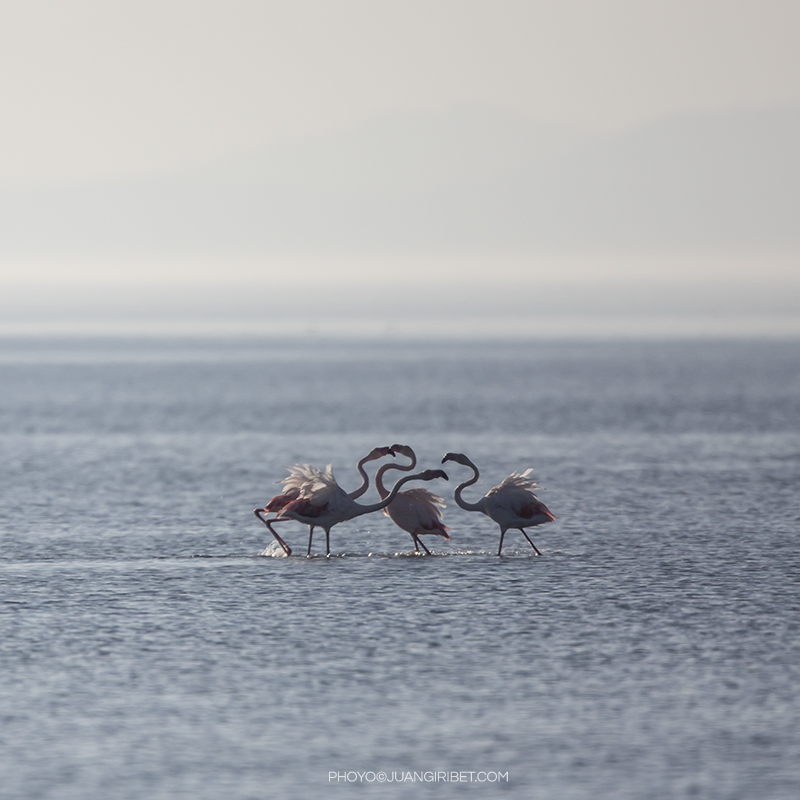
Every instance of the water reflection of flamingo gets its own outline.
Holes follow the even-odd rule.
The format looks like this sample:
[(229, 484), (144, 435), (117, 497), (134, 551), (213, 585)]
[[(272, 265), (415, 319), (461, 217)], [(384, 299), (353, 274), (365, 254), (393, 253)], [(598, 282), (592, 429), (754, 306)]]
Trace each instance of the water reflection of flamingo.
[[(421, 486), (399, 492), (395, 498), (383, 511), (396, 525), (410, 534), (414, 542), (416, 552), (420, 552), (420, 546), (429, 556), (432, 552), (418, 537), (422, 535), (438, 535), (450, 541), (447, 527), (443, 523), (441, 508), (446, 507), (443, 499)], [(375, 479), (376, 487), (381, 498), (387, 497), (389, 493), (383, 483), (383, 476), (388, 470), (410, 471), (416, 467), (417, 459), (412, 447), (394, 444), (392, 450), (410, 459), (410, 463), (405, 465), (389, 464), (384, 465), (379, 469)]]
[(440, 478), (448, 479), (446, 473), (440, 470), (428, 470), (401, 478), (393, 487), (388, 496), (377, 503), (366, 505), (358, 504), (347, 495), (335, 481), (331, 481), (324, 490), (317, 491), (311, 497), (302, 497), (290, 503), (279, 512), (277, 520), (286, 518), (293, 519), (302, 523), (322, 527), (326, 533), (326, 554), (330, 556), (330, 530), (334, 525), (372, 512), (381, 510), (390, 504), (404, 484), (413, 480), (429, 481)]
[[(269, 522), (261, 514), (278, 513), (291, 503), (326, 486), (329, 481), (334, 481), (330, 465), (323, 471), (316, 467), (306, 464), (302, 465), (298, 464), (287, 468), (290, 474), (281, 483), (285, 485), (283, 491), (271, 499), (264, 508), (255, 509), (254, 513), (266, 525), (288, 556), (292, 553), (291, 549), (281, 537), (271, 528), (270, 522), (278, 521), (277, 517)], [(362, 485), (347, 495), (354, 501), (367, 491), (369, 484), (369, 478), (364, 468), (365, 463), (395, 454), (390, 447), (376, 447), (357, 463), (357, 469), (362, 478)], [(310, 524), (307, 554), (310, 555), (315, 524)]]
[(464, 500), (461, 495), (463, 489), (476, 483), (480, 476), (478, 469), (468, 457), (459, 453), (447, 453), (442, 460), (442, 464), (451, 461), (470, 467), (474, 473), (473, 477), (455, 488), (454, 497), (457, 504), (465, 510), (481, 512), (491, 518), (499, 525), (501, 533), (498, 554), (502, 552), (503, 541), (506, 531), (510, 528), (519, 529), (531, 545), (537, 555), (542, 555), (523, 528), (556, 521), (556, 518), (537, 497), (533, 490), (540, 488), (536, 482), (528, 477), (530, 469), (522, 473), (513, 473), (492, 489), (476, 503), (470, 503)]

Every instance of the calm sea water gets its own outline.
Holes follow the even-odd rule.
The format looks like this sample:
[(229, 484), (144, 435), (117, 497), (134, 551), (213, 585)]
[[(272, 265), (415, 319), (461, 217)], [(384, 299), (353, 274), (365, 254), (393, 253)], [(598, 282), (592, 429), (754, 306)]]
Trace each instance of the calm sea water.
[[(127, 799), (511, 796), (523, 798), (797, 798), (800, 790), (800, 352), (796, 343), (459, 344), (112, 341), (85, 342), (0, 342), (0, 721), (0, 784), (3, 798)], [(264, 557), (270, 537), (251, 512), (275, 493), (289, 463), (332, 464), (342, 486), (356, 488), (355, 462), (374, 445), (410, 443), (426, 468), (451, 449), (466, 452), (483, 471), (472, 500), (512, 471), (531, 467), (558, 522), (533, 530), (540, 558), (517, 532), (508, 533), (503, 558), (495, 556), (499, 532), (490, 520), (455, 507), (451, 490), (469, 471), (449, 463), (451, 482), (428, 485), (445, 495), (452, 541), (430, 540), (434, 557), (414, 556), (411, 538), (379, 513), (336, 527), (330, 557)], [(282, 529), (298, 554), (304, 552), (306, 528), (288, 522)], [(509, 776), (478, 784), (478, 772)]]

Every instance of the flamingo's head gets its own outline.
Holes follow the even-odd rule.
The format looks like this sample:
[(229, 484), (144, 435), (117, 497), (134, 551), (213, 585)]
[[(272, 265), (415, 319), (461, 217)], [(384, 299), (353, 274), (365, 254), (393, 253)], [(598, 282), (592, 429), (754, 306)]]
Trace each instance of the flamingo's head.
[(440, 469), (432, 470), (428, 469), (419, 474), (418, 479), (427, 481), (442, 478), (446, 480), (450, 480), (444, 471)]
[(412, 448), (407, 445), (397, 444), (393, 444), (391, 448), (394, 454), (399, 454), (404, 456), (412, 460), (412, 461), (416, 461), (416, 457), (414, 452)]
[(365, 459), (365, 461), (370, 461), (379, 459), (391, 454), (394, 458), (395, 453), (394, 452), (393, 447), (376, 447), (371, 451)]
[(459, 453), (449, 452), (443, 458), (441, 463), (445, 463), (451, 461), (461, 464), (465, 466), (471, 466), (470, 460), (463, 454)]

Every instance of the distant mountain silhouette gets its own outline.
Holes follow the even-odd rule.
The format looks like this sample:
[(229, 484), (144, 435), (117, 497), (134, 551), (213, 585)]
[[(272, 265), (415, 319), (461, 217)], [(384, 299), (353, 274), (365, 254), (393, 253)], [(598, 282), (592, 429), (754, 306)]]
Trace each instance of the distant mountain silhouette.
[(800, 242), (800, 107), (690, 115), (666, 119), (607, 136), (541, 123), (491, 109), (462, 110), (387, 118), (318, 139), (307, 138), (264, 149), (245, 160), (145, 179), (66, 185), (0, 185), (0, 257), (60, 255), (234, 255), (309, 254), (517, 253), (557, 251), (661, 251), (795, 248)]

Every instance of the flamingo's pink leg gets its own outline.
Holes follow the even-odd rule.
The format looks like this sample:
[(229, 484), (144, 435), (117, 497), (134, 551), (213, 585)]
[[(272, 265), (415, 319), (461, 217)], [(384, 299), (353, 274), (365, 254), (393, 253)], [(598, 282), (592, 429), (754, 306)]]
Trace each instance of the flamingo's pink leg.
[(427, 553), (425, 554), (431, 555), (431, 552), (418, 536), (414, 537), (416, 551), (417, 550), (418, 553), (420, 548), (416, 547), (417, 543)]
[(532, 547), (535, 553), (540, 556), (542, 555), (541, 553), (536, 547), (526, 532), (523, 528), (520, 528), (521, 531), (527, 540), (528, 540)]
[[(287, 556), (291, 556), (291, 549), (272, 527), (270, 521), (261, 516), (262, 513), (265, 513), (265, 509), (255, 509), (254, 513), (258, 519), (259, 519), (265, 524), (286, 554)], [(285, 521), (283, 520), (272, 520), (272, 522), (279, 521)]]
[(314, 526), (309, 526), (309, 539), (308, 543), (307, 556), (311, 556), (311, 549), (313, 536)]

